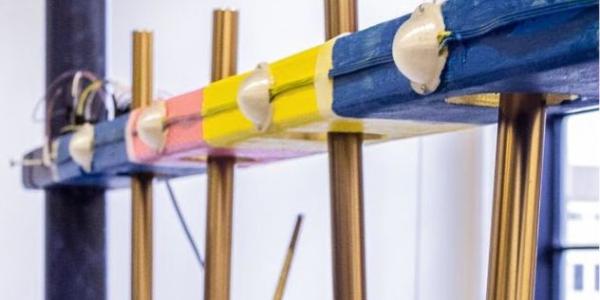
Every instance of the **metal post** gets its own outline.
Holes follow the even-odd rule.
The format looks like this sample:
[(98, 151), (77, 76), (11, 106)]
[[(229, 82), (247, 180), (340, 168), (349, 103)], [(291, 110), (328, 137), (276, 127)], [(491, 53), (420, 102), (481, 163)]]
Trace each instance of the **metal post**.
[(492, 229), (489, 262), (487, 300), (533, 300), (536, 258), (539, 204), (545, 121), (545, 100), (543, 94), (502, 94), (500, 101), (494, 197)]
[[(131, 291), (133, 300), (147, 300), (152, 299), (153, 239), (153, 219), (152, 174), (138, 174), (131, 177), (132, 213), (132, 256)], [(152, 82), (153, 78), (152, 53), (153, 36), (151, 32), (141, 32), (135, 31), (133, 35), (133, 57), (132, 108), (140, 108), (150, 105), (152, 101)]]
[(326, 34), (326, 39), (328, 40), (337, 36), (343, 33), (352, 32), (356, 31), (358, 27), (357, 14), (357, 4), (356, 0), (325, 0), (325, 18), (326, 26), (325, 30)]
[[(233, 198), (233, 182), (235, 157), (209, 156), (207, 162), (208, 189), (207, 202), (206, 251), (206, 264), (205, 275), (204, 298), (208, 300), (227, 300), (230, 296), (230, 283)], [(237, 42), (238, 12), (233, 10), (214, 10), (213, 15), (212, 61), (212, 69), (211, 76), (213, 81), (219, 80), (235, 74), (237, 67)]]
[(361, 141), (361, 136), (357, 134), (350, 134), (330, 133), (328, 137), (330, 157), (331, 205), (334, 294), (334, 299), (366, 299), (364, 243), (362, 190)]
[[(366, 299), (363, 211), (362, 173), (362, 133), (345, 133), (329, 132), (328, 138), (330, 177), (331, 203), (334, 299)], [(342, 33), (357, 31), (357, 17), (356, 0), (325, 0), (326, 38), (330, 39)]]
[[(95, 187), (54, 187), (45, 190), (45, 298), (50, 300), (55, 299), (106, 299), (105, 203), (104, 189)], [(105, 39), (106, 17), (105, 1), (46, 0), (46, 80), (48, 84), (65, 72), (75, 70), (88, 70), (103, 78), (105, 74)], [(64, 126), (70, 123), (69, 112), (72, 107), (72, 98), (66, 92), (62, 97), (55, 98), (51, 115), (47, 124), (46, 132), (52, 133), (51, 139), (56, 137)]]

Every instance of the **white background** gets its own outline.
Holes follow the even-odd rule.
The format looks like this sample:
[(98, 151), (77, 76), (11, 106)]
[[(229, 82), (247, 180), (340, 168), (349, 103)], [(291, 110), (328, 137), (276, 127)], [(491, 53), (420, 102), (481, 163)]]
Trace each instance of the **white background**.
[[(495, 136), (494, 126), (480, 129), (387, 143), (366, 148), (364, 154), (365, 210), (368, 292), (369, 299), (483, 299), (486, 269)], [(122, 0), (109, 3), (108, 62), (109, 77), (126, 83), (130, 81), (130, 38), (132, 29), (152, 29), (155, 33), (156, 84), (160, 89), (180, 93), (200, 87), (209, 81), (211, 9), (230, 5), (240, 9), (239, 70), (248, 70), (259, 62), (273, 60), (323, 42), (323, 4), (321, 0), (192, 1)], [(235, 192), (232, 299), (271, 299), (296, 215), (304, 212), (305, 220), (284, 299), (332, 299), (328, 175), (326, 154), (236, 171)], [(8, 161), (41, 144), (42, 127), (30, 118), (35, 103), (44, 92), (44, 0), (0, 1), (0, 207), (0, 299), (42, 299), (44, 294), (44, 220), (42, 191), (25, 191), (21, 186), (19, 168), (8, 168)], [(203, 275), (186, 241), (163, 185), (158, 182), (155, 186), (155, 262), (154, 293), (156, 299), (202, 299)], [(128, 189), (108, 192), (108, 293), (110, 299), (128, 299), (130, 280), (130, 203)], [(185, 215), (203, 252), (206, 196), (206, 177), (198, 176), (174, 181), (174, 186)], [(359, 3), (360, 28), (366, 27), (411, 12), (418, 1), (364, 0)]]

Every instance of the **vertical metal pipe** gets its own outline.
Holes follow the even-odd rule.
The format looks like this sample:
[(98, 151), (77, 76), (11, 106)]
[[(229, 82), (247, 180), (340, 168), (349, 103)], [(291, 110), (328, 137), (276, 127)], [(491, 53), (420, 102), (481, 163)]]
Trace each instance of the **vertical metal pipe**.
[[(345, 133), (329, 132), (328, 137), (331, 203), (333, 272), (334, 294), (335, 299), (366, 299), (363, 211), (362, 171), (362, 133)], [(356, 0), (325, 0), (326, 39), (330, 39), (342, 33), (357, 31), (357, 17)]]
[[(45, 299), (106, 299), (105, 204), (104, 189), (97, 187), (71, 187), (65, 186), (45, 189)], [(104, 0), (92, 1), (64, 0), (46, 0), (46, 81), (48, 85), (64, 72), (75, 70), (87, 70), (95, 73), (101, 78), (105, 76), (106, 5)], [(46, 132), (52, 134), (51, 138), (55, 138), (64, 126), (70, 123), (70, 111), (72, 107), (72, 98), (68, 93), (64, 93), (54, 99), (52, 113), (49, 117)]]
[(233, 75), (237, 72), (237, 59), (238, 37), (238, 24), (239, 14), (236, 10), (222, 9), (213, 10), (212, 54), (211, 67), (211, 81), (217, 81)]
[(533, 300), (536, 259), (539, 204), (545, 121), (545, 100), (543, 94), (502, 94), (500, 101), (495, 180), (492, 227), (488, 276), (487, 300)]
[[(133, 300), (147, 300), (152, 299), (153, 255), (153, 215), (152, 174), (138, 174), (131, 177), (132, 211), (132, 256), (131, 291)], [(133, 35), (133, 57), (132, 108), (146, 107), (152, 103), (152, 91), (153, 69), (152, 62), (153, 56), (152, 52), (153, 36), (151, 32), (143, 32), (135, 31)]]
[(356, 31), (358, 27), (357, 10), (357, 0), (325, 0), (325, 18), (326, 26), (325, 31), (327, 40), (333, 38), (339, 34)]
[[(208, 188), (207, 203), (206, 250), (206, 262), (205, 275), (204, 298), (208, 300), (226, 300), (230, 298), (231, 247), (232, 237), (233, 189), (233, 184), (235, 157), (209, 156), (207, 163)], [(212, 64), (211, 77), (213, 81), (219, 80), (235, 74), (237, 67), (237, 42), (238, 12), (233, 10), (214, 10), (213, 15)]]
[(335, 299), (350, 300), (366, 299), (364, 239), (362, 187), (361, 144), (361, 134), (350, 134), (330, 133), (328, 137), (330, 156), (331, 207), (332, 229), (332, 235), (334, 295)]
[(205, 283), (204, 298), (208, 300), (229, 300), (230, 292), (231, 252), (232, 234), (233, 192), (234, 158), (224, 157), (209, 157), (208, 162), (207, 174), (208, 178), (208, 194), (207, 209)]

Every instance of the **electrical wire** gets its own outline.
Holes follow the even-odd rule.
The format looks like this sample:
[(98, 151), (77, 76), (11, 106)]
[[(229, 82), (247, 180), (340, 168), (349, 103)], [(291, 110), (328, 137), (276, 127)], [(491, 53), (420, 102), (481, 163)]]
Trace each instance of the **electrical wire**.
[(312, 85), (314, 82), (314, 76), (308, 76), (303, 78), (292, 81), (291, 82), (276, 86), (270, 91), (272, 100), (270, 101), (274, 101), (273, 99), (282, 94), (301, 87), (306, 86)]
[(196, 243), (192, 236), (186, 221), (182, 213), (177, 201), (173, 190), (168, 179), (165, 179), (165, 184), (171, 201), (178, 217), (180, 223), (184, 231), (188, 241), (195, 255), (198, 262), (203, 270), (205, 266), (205, 263), (200, 253)]
[(107, 115), (107, 120), (112, 120), (116, 117), (117, 105), (117, 98), (115, 97), (114, 88), (112, 81), (105, 79), (101, 80), (95, 80), (85, 87), (79, 95), (75, 106), (74, 121), (83, 119), (86, 123), (91, 121), (92, 103), (95, 98), (97, 93), (101, 93)]
[(89, 120), (89, 113), (88, 108), (90, 104), (94, 98), (96, 94), (96, 92), (102, 88), (104, 84), (104, 80), (95, 80), (83, 89), (78, 98), (76, 102), (75, 111), (74, 115), (75, 119), (81, 118), (87, 121)]
[[(62, 91), (62, 87), (59, 85), (66, 80), (79, 73), (81, 76), (90, 80), (96, 80), (97, 76), (93, 73), (88, 71), (78, 70), (64, 72), (57, 76), (48, 86), (44, 95), (40, 101), (45, 100), (46, 104), (46, 112), (44, 120), (45, 124), (45, 138), (46, 142), (44, 145), (44, 152), (47, 153), (52, 154), (50, 150), (52, 141), (51, 138), (53, 134), (51, 126), (51, 117), (54, 111), (55, 104), (56, 100), (61, 93), (62, 92), (56, 92), (52, 93), (56, 88), (58, 91)], [(50, 94), (54, 95), (50, 98), (48, 98), (49, 93)], [(37, 104), (36, 107), (40, 107)], [(53, 157), (50, 154), (49, 157)]]
[[(44, 121), (46, 118), (37, 118), (38, 112), (41, 106), (44, 101), (53, 102), (59, 93), (53, 91), (57, 90), (61, 90), (60, 84), (74, 76), (79, 73), (83, 77), (89, 80), (95, 80), (97, 76), (91, 72), (87, 71), (77, 70), (72, 70), (70, 71), (66, 71), (57, 76), (53, 81), (49, 83), (42, 97), (38, 99), (34, 107), (32, 118), (35, 121)], [(50, 94), (52, 96), (49, 98)]]
[[(107, 119), (110, 120), (114, 120), (117, 114), (117, 101), (114, 92), (114, 87), (111, 81), (107, 80), (105, 80), (105, 85), (103, 85), (102, 90), (104, 91), (105, 95), (104, 99), (105, 103), (105, 107), (107, 111)], [(109, 100), (106, 96), (106, 95), (110, 95), (110, 99)], [(110, 90), (106, 87), (110, 86)], [(108, 104), (110, 103), (111, 105)]]
[(73, 107), (77, 106), (78, 96), (81, 91), (80, 84), (82, 76), (82, 72), (81, 71), (77, 71), (73, 77), (73, 79), (71, 85), (71, 95), (73, 100), (72, 104), (72, 108)]
[[(72, 103), (73, 110), (69, 117), (70, 123), (59, 129), (59, 133), (61, 134), (75, 130), (80, 122), (93, 122), (91, 105), (96, 98), (96, 93), (101, 93), (108, 120), (112, 120), (116, 117), (117, 111), (117, 101), (114, 92), (114, 88), (109, 91), (107, 84), (112, 86), (112, 82), (106, 79), (100, 79), (97, 75), (92, 72), (84, 70), (70, 70), (62, 73), (55, 78), (48, 86), (43, 96), (35, 104), (32, 114), (32, 119), (34, 122), (43, 121), (45, 124), (45, 152), (49, 152), (51, 141), (53, 134), (51, 126), (51, 117), (54, 113), (55, 102), (63, 95), (67, 92), (73, 98)], [(44, 118), (38, 118), (38, 112), (42, 106), (45, 102), (46, 111)], [(67, 80), (71, 80), (70, 87), (65, 86)], [(84, 80), (91, 82), (85, 86)], [(80, 88), (83, 84), (85, 88)]]

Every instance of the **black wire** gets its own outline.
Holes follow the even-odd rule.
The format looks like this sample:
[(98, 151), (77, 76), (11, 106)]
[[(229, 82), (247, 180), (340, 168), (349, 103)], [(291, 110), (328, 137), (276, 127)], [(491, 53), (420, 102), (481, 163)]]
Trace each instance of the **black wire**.
[(205, 266), (205, 263), (197, 247), (197, 245), (190, 232), (187, 224), (185, 220), (178, 204), (173, 190), (170, 184), (169, 180), (165, 180), (165, 184), (170, 197), (171, 201), (176, 212), (181, 225), (182, 226), (191, 247), (194, 252), (197, 260), (203, 270)]
[(590, 244), (592, 245), (568, 245), (558, 246), (554, 248), (553, 247), (553, 251), (559, 252), (576, 250), (583, 251), (600, 250), (600, 245), (594, 245)]

